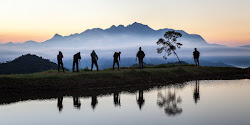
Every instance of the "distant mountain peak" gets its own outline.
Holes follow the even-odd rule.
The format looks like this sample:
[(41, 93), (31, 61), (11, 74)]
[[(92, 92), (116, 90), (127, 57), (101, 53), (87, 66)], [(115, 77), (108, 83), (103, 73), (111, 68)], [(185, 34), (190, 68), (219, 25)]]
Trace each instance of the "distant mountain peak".
[(30, 40), (28, 41), (24, 42), (26, 43), (38, 43), (36, 41)]
[(63, 36), (58, 34), (57, 32), (53, 37), (54, 38), (62, 38)]
[(127, 26), (127, 28), (130, 28), (140, 30), (154, 30), (151, 28), (147, 25), (141, 24), (143, 23), (134, 22), (134, 23)]

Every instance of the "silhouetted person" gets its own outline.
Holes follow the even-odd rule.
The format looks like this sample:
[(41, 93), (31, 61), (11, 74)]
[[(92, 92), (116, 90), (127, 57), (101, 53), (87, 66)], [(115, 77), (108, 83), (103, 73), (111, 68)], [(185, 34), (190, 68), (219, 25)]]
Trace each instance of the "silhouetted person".
[(58, 69), (58, 73), (61, 65), (62, 68), (64, 73), (63, 60), (62, 62), (63, 55), (61, 51), (59, 51), (59, 54), (57, 55)]
[(200, 81), (196, 80), (196, 85), (194, 90), (194, 94), (193, 97), (196, 104), (200, 98), (199, 89), (199, 82)]
[(117, 63), (118, 69), (119, 71), (120, 69), (119, 63), (120, 59), (120, 56), (121, 52), (115, 52), (113, 56), (114, 57), (113, 64), (113, 71), (114, 69), (115, 63)]
[(145, 102), (143, 95), (143, 90), (139, 90), (139, 96), (137, 100), (137, 104), (139, 105), (140, 111)]
[(199, 60), (200, 52), (196, 50), (198, 49), (196, 48), (195, 48), (193, 53), (194, 61), (196, 66), (199, 66)]
[(142, 70), (143, 68), (143, 58), (145, 57), (145, 53), (141, 50), (141, 47), (139, 47), (139, 51), (137, 53), (137, 55), (136, 55), (139, 61), (139, 66)]
[(98, 102), (97, 97), (98, 96), (92, 96), (91, 105), (94, 110)]
[(114, 92), (114, 96), (113, 94), (114, 98), (114, 105), (117, 106), (121, 106), (120, 101), (120, 94), (118, 92)]
[(63, 108), (63, 97), (62, 96), (58, 98), (57, 105), (59, 112), (61, 112)]
[(78, 73), (79, 71), (79, 66), (78, 65), (81, 58), (80, 52), (79, 52), (73, 56), (73, 72), (75, 72), (75, 66), (76, 64), (76, 69)]
[(81, 101), (80, 103), (79, 97), (73, 97), (73, 104), (75, 108), (80, 109), (81, 105)]
[(97, 62), (98, 58), (98, 57), (94, 50), (93, 50), (91, 54), (92, 63), (91, 66), (91, 72), (93, 69), (93, 67), (94, 63), (97, 69), (97, 72), (99, 70)]

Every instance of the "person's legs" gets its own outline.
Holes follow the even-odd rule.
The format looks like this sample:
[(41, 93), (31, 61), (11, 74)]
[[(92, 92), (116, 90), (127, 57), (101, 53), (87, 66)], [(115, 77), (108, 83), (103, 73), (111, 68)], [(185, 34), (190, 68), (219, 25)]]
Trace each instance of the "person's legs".
[(77, 69), (76, 68), (77, 72), (79, 72), (78, 61), (76, 63), (76, 67)]
[(143, 62), (143, 58), (141, 61), (142, 70), (144, 67)]
[(91, 72), (93, 69), (93, 64), (94, 62), (92, 60), (91, 67)]
[(58, 71), (59, 73), (60, 64), (58, 61)]
[(114, 69), (115, 63), (115, 59), (113, 62), (113, 71)]
[(139, 58), (139, 68), (141, 68), (141, 60)]
[(119, 61), (117, 61), (118, 69), (119, 70), (120, 70)]
[(64, 73), (64, 67), (62, 62), (61, 65)]
[(75, 60), (73, 63), (73, 69), (72, 67), (74, 73), (75, 69)]
[(199, 65), (197, 63), (197, 59), (195, 57), (194, 61), (196, 66)]
[(98, 68), (97, 60), (95, 63), (97, 70), (98, 72), (99, 70), (99, 66)]
[(197, 58), (198, 67), (199, 66), (200, 66), (199, 62), (199, 58)]

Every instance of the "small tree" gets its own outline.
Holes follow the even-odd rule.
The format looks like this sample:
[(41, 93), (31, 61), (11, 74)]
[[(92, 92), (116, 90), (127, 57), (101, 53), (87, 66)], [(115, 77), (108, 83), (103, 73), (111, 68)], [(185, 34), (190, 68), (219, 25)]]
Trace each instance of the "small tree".
[(161, 54), (164, 50), (165, 51), (165, 55), (162, 57), (166, 60), (167, 58), (166, 53), (169, 56), (173, 53), (177, 58), (180, 64), (181, 64), (181, 62), (176, 52), (175, 51), (176, 49), (181, 47), (182, 45), (182, 44), (177, 42), (177, 38), (182, 37), (182, 34), (178, 32), (174, 31), (169, 31), (164, 34), (165, 39), (161, 38), (156, 42), (158, 46), (159, 45), (163, 47), (159, 48), (157, 48), (157, 53)]

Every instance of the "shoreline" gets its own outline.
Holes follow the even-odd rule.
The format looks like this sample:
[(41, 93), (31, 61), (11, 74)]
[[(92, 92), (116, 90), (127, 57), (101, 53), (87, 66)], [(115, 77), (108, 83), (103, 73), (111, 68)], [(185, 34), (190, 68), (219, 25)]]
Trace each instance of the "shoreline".
[(249, 78), (249, 69), (245, 69), (226, 67), (206, 67), (184, 66), (172, 66), (165, 68), (146, 68), (142, 70), (141, 69), (131, 68), (123, 69), (120, 71), (113, 71), (109, 69), (105, 70), (91, 72), (89, 71), (82, 71), (78, 73), (73, 73), (69, 72), (63, 73), (58, 73), (55, 71), (49, 71), (38, 73), (31, 74), (13, 75), (0, 75), (0, 100), (1, 98), (0, 104), (15, 102), (15, 100), (21, 100), (49, 98), (55, 98), (58, 96), (62, 96), (64, 95), (71, 96), (75, 95), (88, 96), (95, 94), (105, 94), (111, 93), (117, 91), (123, 91), (138, 90), (139, 88), (148, 89), (155, 87), (163, 86), (171, 84), (180, 83), (197, 80), (222, 80), (245, 79)]

